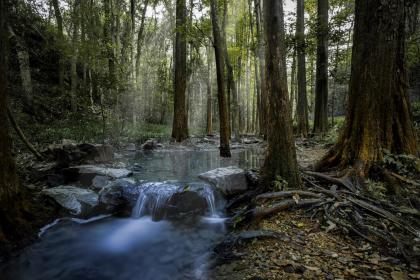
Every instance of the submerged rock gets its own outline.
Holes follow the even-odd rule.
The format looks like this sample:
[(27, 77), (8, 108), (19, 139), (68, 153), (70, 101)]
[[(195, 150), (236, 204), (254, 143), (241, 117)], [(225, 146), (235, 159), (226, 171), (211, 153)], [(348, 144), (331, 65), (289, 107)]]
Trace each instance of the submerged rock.
[(68, 168), (63, 171), (64, 176), (68, 182), (72, 182), (81, 181), (84, 185), (88, 185), (92, 184), (92, 180), (99, 175), (108, 177), (112, 179), (118, 179), (130, 176), (132, 175), (132, 171), (122, 168), (113, 168), (103, 167), (92, 165), (82, 165)]
[(231, 167), (218, 168), (199, 175), (199, 178), (212, 184), (224, 194), (229, 195), (240, 193), (246, 191), (248, 188), (246, 173), (243, 169), (235, 166), (229, 166)]
[(61, 186), (41, 191), (43, 194), (52, 198), (59, 204), (64, 208), (68, 210), (71, 214), (76, 215), (83, 215), (90, 210), (97, 206), (99, 202), (98, 195), (93, 191), (72, 186)]

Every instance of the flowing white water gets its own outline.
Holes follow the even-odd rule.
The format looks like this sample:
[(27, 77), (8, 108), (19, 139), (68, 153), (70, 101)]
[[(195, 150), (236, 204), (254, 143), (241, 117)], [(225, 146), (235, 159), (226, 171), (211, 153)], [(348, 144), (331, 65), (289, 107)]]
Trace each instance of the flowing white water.
[[(177, 184), (173, 182), (152, 182), (142, 185), (138, 198), (132, 212), (132, 217), (137, 219), (144, 216), (158, 217), (165, 218), (168, 207), (167, 203), (175, 193), (186, 191), (186, 187), (182, 187), (179, 183)], [(192, 186), (188, 186), (188, 190), (195, 192), (206, 200), (208, 208), (208, 217), (220, 217), (216, 203), (215, 192), (213, 188), (207, 185), (201, 185), (203, 184), (196, 185), (192, 184)]]
[(132, 218), (139, 218), (143, 216), (148, 215), (155, 217), (159, 214), (165, 215), (164, 210), (165, 204), (171, 197), (179, 188), (178, 186), (165, 182), (153, 182), (149, 183), (145, 183), (142, 187), (135, 205), (132, 211)]

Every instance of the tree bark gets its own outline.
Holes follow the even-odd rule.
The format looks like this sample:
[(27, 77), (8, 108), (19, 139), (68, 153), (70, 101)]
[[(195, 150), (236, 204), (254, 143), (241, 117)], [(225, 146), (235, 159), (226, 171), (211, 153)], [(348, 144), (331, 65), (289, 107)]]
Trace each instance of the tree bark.
[(306, 65), (305, 48), (306, 48), (304, 28), (304, 0), (297, 0), (297, 23), (296, 27), (297, 65), (298, 95), (297, 110), (297, 134), (307, 139), (309, 130), (308, 111), (307, 91), (306, 76)]
[(73, 50), (71, 64), (71, 97), (70, 95), (71, 101), (71, 108), (74, 113), (77, 110), (76, 105), (76, 95), (78, 83), (77, 67), (78, 53), (78, 48), (77, 43), (78, 45), (79, 25), (79, 7), (80, 3), (79, 0), (75, 0), (74, 2), (73, 13), (73, 27), (72, 46)]
[(287, 83), (285, 61), (285, 42), (283, 11), (283, 1), (275, 0), (264, 0), (265, 30), (267, 43), (266, 56), (266, 69), (270, 108), (269, 109), (269, 120), (266, 124), (268, 128), (268, 149), (262, 172), (265, 183), (270, 183), (276, 180), (278, 176), (286, 180), (291, 188), (300, 186), (300, 184), (293, 133), (289, 99), (287, 89)]
[(416, 136), (412, 121), (406, 81), (405, 62), (405, 6), (408, 0), (391, 0), (387, 1), (375, 0), (368, 1), (356, 0), (354, 39), (348, 109), (346, 117), (346, 124), (336, 145), (316, 166), (319, 170), (335, 166), (345, 168), (350, 165), (360, 166), (358, 175), (362, 177), (366, 176), (373, 165), (382, 160), (385, 151), (401, 154), (417, 154)]
[(219, 115), (220, 129), (220, 155), (223, 157), (230, 157), (231, 155), (230, 151), (229, 126), (228, 112), (226, 94), (225, 79), (224, 72), (225, 66), (224, 64), (225, 62), (222, 37), (219, 26), (218, 11), (218, 5), (217, 0), (210, 0), (211, 8), (211, 16), (213, 33), (215, 54), (216, 66), (217, 77), (218, 91)]
[(64, 45), (63, 21), (63, 20), (59, 6), (59, 1), (57, 0), (52, 0), (52, 4), (54, 8), (54, 11), (56, 19), (57, 28), (60, 53), (60, 57), (58, 63), (59, 89), (62, 95), (63, 93), (64, 95), (64, 76), (65, 72), (64, 55), (64, 51), (62, 45)]
[(267, 127), (266, 123), (268, 115), (268, 111), (267, 92), (265, 66), (264, 42), (263, 29), (262, 8), (262, 4), (261, 0), (254, 0), (254, 5), (256, 21), (257, 41), (257, 49), (259, 65), (260, 83), (260, 91), (259, 114), (259, 125), (260, 135), (266, 138), (267, 134)]
[(110, 1), (113, 1), (111, 0), (104, 0), (104, 11), (105, 15), (104, 32), (104, 38), (106, 50), (108, 61), (108, 67), (109, 83), (109, 88), (111, 88), (115, 83), (115, 61), (113, 47), (112, 28), (113, 30), (112, 23), (111, 6)]
[(328, 129), (328, 0), (318, 0), (318, 11), (317, 49), (316, 70), (315, 105), (315, 112), (313, 133), (322, 135), (326, 133)]
[(23, 236), (30, 230), (27, 225), (25, 214), (28, 215), (28, 213), (24, 213), (26, 209), (25, 201), (21, 198), (21, 194), (15, 165), (12, 155), (10, 147), (9, 129), (7, 119), (7, 78), (6, 53), (8, 38), (6, 27), (6, 14), (10, 4), (8, 0), (0, 0), (0, 120), (0, 185), (0, 250), (3, 249), (3, 245), (8, 242), (19, 240)]
[(137, 37), (137, 44), (136, 61), (135, 65), (136, 71), (135, 73), (136, 77), (136, 83), (138, 89), (140, 86), (140, 67), (142, 46), (144, 34), (145, 21), (146, 13), (148, 5), (149, 0), (145, 0), (143, 10), (142, 9), (141, 21)]
[(24, 94), (24, 104), (28, 112), (32, 114), (35, 113), (33, 101), (33, 90), (31, 74), (29, 55), (27, 48), (24, 42), (20, 36), (17, 36), (11, 26), (9, 24), (8, 29), (12, 39), (13, 37), (16, 43), (17, 54), (19, 65), (20, 75), (22, 83), (22, 87)]
[(187, 44), (186, 33), (187, 17), (186, 0), (176, 0), (176, 31), (174, 77), (174, 111), (172, 137), (178, 142), (181, 142), (188, 138), (188, 123), (186, 94), (187, 78)]
[(206, 80), (207, 82), (207, 104), (206, 123), (206, 134), (208, 135), (212, 135), (213, 131), (212, 114), (212, 67), (210, 47), (208, 48), (207, 57), (208, 76)]

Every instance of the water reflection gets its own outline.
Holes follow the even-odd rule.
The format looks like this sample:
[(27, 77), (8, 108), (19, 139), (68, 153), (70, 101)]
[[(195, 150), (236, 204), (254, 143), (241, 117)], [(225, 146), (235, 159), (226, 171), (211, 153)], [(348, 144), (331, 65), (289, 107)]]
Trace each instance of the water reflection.
[[(212, 246), (223, 238), (226, 233), (224, 218), (210, 210), (208, 217), (191, 220), (166, 220), (154, 221), (150, 217), (126, 218), (109, 217), (98, 220), (93, 219), (88, 223), (79, 223), (75, 220), (68, 219), (61, 222), (56, 226), (47, 230), (39, 241), (26, 249), (20, 256), (0, 268), (1, 279), (28, 279), (41, 280), (58, 279), (62, 280), (99, 279), (127, 280), (138, 279), (144, 280), (167, 279), (205, 279), (206, 266)], [(212, 169), (224, 166), (237, 165), (244, 168), (257, 168), (263, 155), (261, 151), (234, 151), (231, 159), (219, 158), (218, 151), (160, 152), (149, 154), (141, 154), (125, 160), (131, 164), (143, 166), (135, 176), (139, 179), (154, 182), (176, 180), (178, 186), (184, 184), (195, 185), (198, 181), (197, 175)], [(219, 203), (216, 197), (214, 202), (209, 195), (208, 205)]]

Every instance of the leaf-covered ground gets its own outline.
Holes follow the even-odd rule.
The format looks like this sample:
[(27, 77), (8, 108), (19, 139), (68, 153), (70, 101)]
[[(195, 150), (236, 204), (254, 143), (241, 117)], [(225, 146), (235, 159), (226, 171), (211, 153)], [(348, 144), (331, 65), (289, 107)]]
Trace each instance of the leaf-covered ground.
[[(279, 233), (285, 237), (260, 240), (255, 239), (251, 242), (244, 242), (234, 247), (232, 259), (223, 261), (210, 272), (210, 279), (361, 279), (420, 279), (420, 265), (415, 263), (407, 264), (403, 260), (393, 257), (389, 254), (389, 248), (375, 246), (352, 234), (345, 234), (336, 224), (320, 221), (312, 215), (313, 211), (297, 210), (280, 212), (253, 225), (251, 229), (265, 230)], [(297, 155), (300, 166), (305, 169), (309, 167), (326, 152), (325, 145), (298, 141)], [(377, 188), (377, 192), (383, 191), (384, 188)]]
[(234, 252), (240, 258), (217, 267), (211, 273), (211, 279), (391, 279), (395, 280), (406, 279), (420, 279), (420, 271), (418, 266), (410, 268), (400, 260), (389, 256), (378, 249), (359, 239), (343, 235), (337, 228), (325, 227), (307, 217), (304, 211), (285, 211), (262, 221), (259, 225), (259, 229), (284, 233), (288, 240), (281, 239), (257, 240), (237, 247)]

